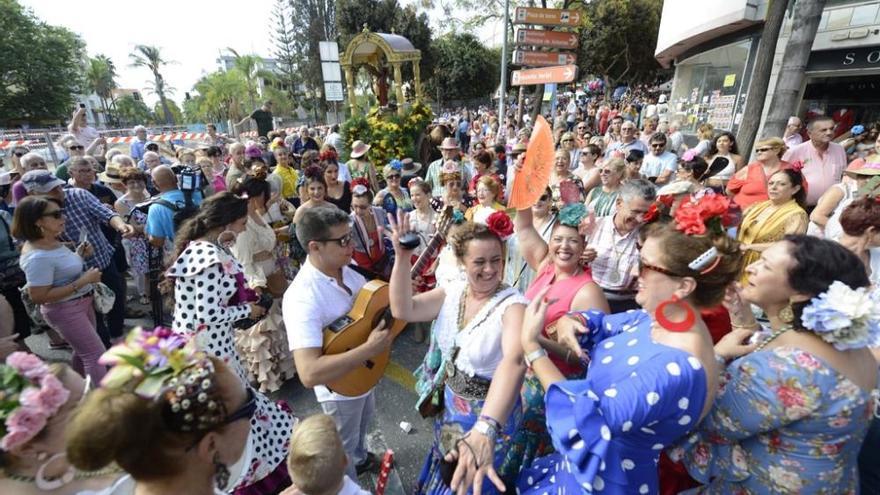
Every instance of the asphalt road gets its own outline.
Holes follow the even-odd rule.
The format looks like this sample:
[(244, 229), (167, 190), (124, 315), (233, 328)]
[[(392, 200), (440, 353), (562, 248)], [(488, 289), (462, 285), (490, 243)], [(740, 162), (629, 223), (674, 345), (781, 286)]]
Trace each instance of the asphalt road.
[[(394, 452), (395, 466), (390, 477), (385, 494), (392, 495), (412, 493), (432, 441), (431, 423), (421, 418), (415, 409), (416, 395), (413, 389), (414, 380), (412, 373), (419, 365), (427, 349), (427, 343), (415, 343), (408, 328), (393, 344), (392, 359), (383, 379), (376, 388), (376, 415), (368, 439), (369, 449), (381, 458), (387, 448)], [(297, 416), (303, 418), (321, 411), (312, 390), (302, 386), (298, 379), (294, 378), (285, 383), (281, 390), (269, 395), (274, 399), (285, 399)], [(48, 360), (69, 362), (71, 357), (70, 351), (49, 350), (47, 336), (42, 334), (29, 337), (27, 343), (34, 352)], [(152, 321), (148, 318), (126, 318), (126, 328), (141, 326), (151, 329)], [(375, 475), (363, 475), (359, 480), (360, 486), (374, 493), (376, 479)], [(399, 427), (402, 420), (412, 424), (412, 429), (408, 434)], [(150, 308), (131, 302), (131, 307), (148, 312)], [(128, 289), (133, 293), (133, 286)]]

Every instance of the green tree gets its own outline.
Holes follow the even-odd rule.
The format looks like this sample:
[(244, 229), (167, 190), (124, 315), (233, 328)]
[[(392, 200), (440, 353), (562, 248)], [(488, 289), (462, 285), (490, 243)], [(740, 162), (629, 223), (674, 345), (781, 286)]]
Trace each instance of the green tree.
[(275, 80), (274, 74), (262, 68), (262, 60), (256, 55), (250, 54), (246, 55), (242, 55), (232, 48), (226, 48), (234, 57), (233, 63), (234, 65), (233, 70), (237, 71), (243, 76), (245, 83), (251, 109), (257, 109), (256, 99), (258, 92), (260, 79), (271, 81)]
[(170, 93), (172, 88), (167, 87), (164, 79), (160, 71), (163, 66), (168, 64), (169, 62), (163, 59), (159, 48), (147, 45), (136, 45), (134, 51), (129, 55), (132, 67), (146, 67), (152, 72), (154, 83), (152, 89), (159, 98), (167, 125), (174, 125), (173, 114), (170, 109), (166, 94)]
[(75, 103), (74, 96), (82, 91), (84, 81), (81, 62), (85, 57), (85, 45), (79, 37), (63, 27), (51, 26), (38, 19), (29, 9), (23, 8), (16, 0), (0, 0), (0, 76), (0, 125), (9, 125), (13, 123), (57, 123), (69, 118)]
[(275, 24), (271, 35), (273, 46), (273, 55), (276, 59), (277, 79), (280, 86), (286, 93), (293, 106), (293, 102), (299, 99), (298, 89), (302, 82), (302, 77), (299, 72), (298, 67), (302, 57), (298, 54), (295, 42), (296, 33), (293, 27), (293, 13), (289, 0), (277, 0), (273, 10), (273, 17)]
[(89, 59), (86, 74), (86, 79), (90, 90), (99, 96), (101, 103), (103, 112), (107, 121), (110, 122), (110, 110), (107, 102), (112, 100), (112, 90), (117, 88), (115, 67), (111, 59), (105, 55), (100, 54), (95, 57)]
[(153, 120), (153, 116), (149, 109), (143, 101), (135, 98), (130, 95), (125, 95), (115, 100), (116, 115), (122, 125), (128, 126), (147, 123)]
[(604, 79), (606, 91), (610, 92), (621, 83), (635, 84), (655, 82), (661, 67), (654, 57), (654, 51), (659, 28), (662, 0), (604, 0), (600, 2), (590, 2), (584, 7), (580, 29), (580, 44), (578, 50), (578, 63), (582, 74), (593, 74)]
[(198, 112), (201, 117), (197, 120), (223, 121), (230, 119), (237, 121), (247, 114), (244, 109), (244, 105), (248, 98), (247, 86), (243, 76), (238, 70), (231, 71), (218, 71), (205, 75), (195, 84), (194, 89), (199, 93), (195, 98)]
[[(177, 103), (170, 99), (163, 105), (161, 101), (157, 102), (154, 106), (153, 113), (155, 115), (157, 123), (166, 122), (177, 122), (184, 123), (183, 114)], [(170, 119), (165, 115), (166, 108), (170, 113)]]
[(426, 87), (427, 94), (439, 99), (438, 103), (451, 100), (464, 100), (489, 96), (497, 85), (500, 75), (500, 51), (487, 49), (473, 34), (465, 34), (449, 33), (434, 41), (433, 46), (435, 57), (435, 70)]
[[(337, 20), (338, 7), (335, 0), (290, 0), (290, 21), (291, 47), (296, 55), (295, 64), (307, 94), (314, 95), (323, 90), (323, 78), (321, 68), (319, 41), (334, 41), (338, 39)], [(297, 91), (298, 103), (306, 109), (314, 111), (316, 120), (318, 112), (326, 110), (326, 102), (319, 98), (307, 98)]]

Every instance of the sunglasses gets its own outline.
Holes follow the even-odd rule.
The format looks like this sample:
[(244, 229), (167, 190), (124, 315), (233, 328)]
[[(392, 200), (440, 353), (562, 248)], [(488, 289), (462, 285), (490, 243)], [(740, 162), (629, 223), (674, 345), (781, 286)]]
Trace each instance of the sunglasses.
[(653, 148), (663, 148), (667, 145), (664, 143), (652, 143), (651, 146)]
[(390, 174), (392, 175), (388, 175), (385, 177), (389, 180), (397, 179), (398, 181), (401, 177), (401, 175), (397, 174)]
[(235, 411), (227, 416), (221, 424), (220, 426), (231, 424), (239, 420), (244, 419), (250, 420), (253, 416), (258, 406), (256, 398), (252, 390), (248, 386), (247, 393), (247, 397), (245, 403)]
[(41, 215), (41, 217), (51, 217), (55, 219), (62, 219), (65, 213), (63, 207), (58, 209), (50, 212), (46, 212)]
[(571, 142), (574, 140), (572, 139), (563, 139), (562, 142)]
[(765, 147), (763, 148), (757, 148), (754, 150), (758, 153), (766, 152), (775, 149), (771, 147)]
[(602, 168), (604, 169), (599, 169), (599, 174), (607, 175), (613, 173), (613, 171), (612, 169)]
[(84, 146), (80, 145), (73, 145), (68, 147), (69, 150), (84, 150)]
[(347, 247), (351, 243), (352, 239), (352, 233), (348, 233), (340, 237), (336, 238), (316, 239), (315, 242), (333, 242), (337, 243), (341, 247)]
[(667, 276), (674, 277), (682, 277), (682, 276), (668, 269), (647, 263), (643, 258), (639, 257), (638, 262), (638, 271), (640, 275), (646, 270), (650, 270)]

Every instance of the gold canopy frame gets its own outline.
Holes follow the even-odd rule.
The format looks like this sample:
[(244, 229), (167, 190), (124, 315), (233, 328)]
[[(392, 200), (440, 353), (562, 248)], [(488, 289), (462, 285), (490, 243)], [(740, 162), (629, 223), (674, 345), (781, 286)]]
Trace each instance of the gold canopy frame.
[(402, 70), (403, 63), (411, 63), (415, 85), (415, 101), (420, 101), (422, 92), (420, 77), (420, 66), (421, 52), (405, 37), (395, 34), (369, 32), (365, 26), (364, 31), (353, 38), (340, 58), (340, 64), (344, 71), (348, 88), (348, 98), (352, 114), (355, 114), (357, 107), (355, 92), (355, 81), (357, 73), (360, 69), (366, 67), (374, 78), (383, 70), (382, 61), (383, 56), (393, 71), (394, 87), (398, 105), (398, 113), (403, 114), (405, 100), (403, 91)]

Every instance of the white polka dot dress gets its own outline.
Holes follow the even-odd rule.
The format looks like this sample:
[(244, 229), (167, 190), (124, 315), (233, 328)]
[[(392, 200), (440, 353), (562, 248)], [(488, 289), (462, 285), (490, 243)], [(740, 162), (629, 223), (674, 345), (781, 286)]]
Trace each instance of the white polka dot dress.
[[(223, 360), (241, 378), (242, 382), (248, 384), (247, 373), (235, 348), (233, 323), (250, 315), (250, 309), (248, 304), (226, 306), (237, 292), (236, 273), (241, 273), (242, 267), (229, 253), (213, 244), (205, 241), (193, 241), (184, 251), (165, 274), (175, 278), (175, 306), (172, 330), (176, 332), (192, 336), (201, 349)], [(249, 471), (240, 487), (251, 484), (265, 477), (286, 460), (292, 427), (292, 416), (287, 410), (264, 395), (254, 390), (259, 407), (251, 420), (251, 434), (254, 446)]]
[(522, 471), (518, 483), (519, 492), (525, 494), (580, 494), (584, 493), (619, 494), (655, 494), (659, 492), (657, 469), (660, 452), (668, 445), (694, 428), (702, 410), (707, 390), (707, 378), (699, 360), (684, 351), (660, 344), (650, 339), (651, 319), (643, 310), (613, 315), (591, 312), (586, 314), (590, 331), (581, 345), (591, 354), (592, 361), (585, 379), (560, 382), (551, 386), (546, 395), (548, 429), (557, 452), (539, 459)]

